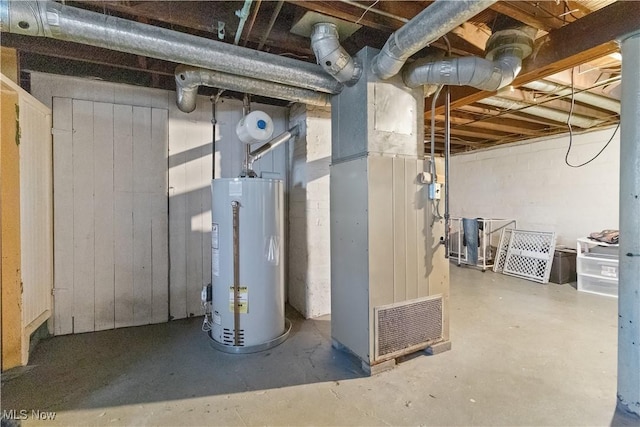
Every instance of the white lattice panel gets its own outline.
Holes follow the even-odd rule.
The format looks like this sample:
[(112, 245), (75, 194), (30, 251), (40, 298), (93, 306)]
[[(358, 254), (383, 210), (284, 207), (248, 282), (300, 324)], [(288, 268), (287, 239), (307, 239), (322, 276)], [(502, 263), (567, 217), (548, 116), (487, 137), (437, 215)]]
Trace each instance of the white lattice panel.
[(504, 274), (525, 278), (534, 281), (542, 283), (548, 283), (555, 248), (556, 236), (554, 232), (538, 232), (518, 230), (512, 230), (509, 244), (503, 270)]
[(511, 235), (512, 229), (503, 229), (501, 233), (500, 241), (498, 246), (497, 251), (495, 262), (493, 268), (493, 272), (502, 272), (504, 268), (507, 252), (509, 246)]

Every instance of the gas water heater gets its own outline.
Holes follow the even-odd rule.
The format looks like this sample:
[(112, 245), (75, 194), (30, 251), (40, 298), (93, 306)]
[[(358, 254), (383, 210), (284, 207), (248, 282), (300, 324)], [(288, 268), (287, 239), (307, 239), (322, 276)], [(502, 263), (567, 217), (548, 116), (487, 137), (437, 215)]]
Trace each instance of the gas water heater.
[[(212, 271), (211, 314), (208, 323), (212, 346), (218, 350), (230, 353), (250, 353), (265, 350), (281, 343), (287, 338), (291, 326), (284, 313), (284, 197), (282, 180), (245, 177), (212, 180)], [(272, 133), (261, 132), (272, 125), (269, 117), (255, 112), (244, 118), (238, 128), (237, 134), (243, 142), (256, 140), (246, 135), (262, 135), (261, 139), (269, 139)], [(257, 129), (246, 129), (254, 125)]]

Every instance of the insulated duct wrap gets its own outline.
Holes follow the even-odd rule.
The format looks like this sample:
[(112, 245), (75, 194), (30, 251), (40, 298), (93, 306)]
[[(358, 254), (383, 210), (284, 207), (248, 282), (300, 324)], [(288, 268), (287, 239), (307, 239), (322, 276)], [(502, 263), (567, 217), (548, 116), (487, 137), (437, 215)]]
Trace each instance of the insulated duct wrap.
[(2, 31), (33, 36), (40, 36), (78, 43), (200, 67), (237, 75), (285, 84), (328, 93), (337, 93), (342, 89), (342, 85), (323, 71), (318, 65), (175, 31), (64, 5), (50, 1), (16, 1), (0, 0), (0, 27)]
[(443, 60), (425, 63), (417, 61), (405, 67), (403, 71), (403, 80), (408, 87), (415, 87), (423, 85), (447, 85), (468, 86), (487, 91), (495, 91), (512, 83), (521, 70), (522, 60), (531, 54), (533, 47), (533, 38), (536, 30), (527, 26), (522, 28), (499, 31), (493, 34), (487, 43), (487, 58), (471, 57), (452, 58)]
[(516, 56), (510, 56), (496, 62), (476, 57), (464, 57), (449, 59), (417, 66), (409, 65), (403, 72), (403, 78), (406, 85), (412, 88), (423, 85), (435, 85), (442, 84), (446, 85), (469, 86), (483, 90), (494, 91), (510, 84), (521, 69), (521, 59)]

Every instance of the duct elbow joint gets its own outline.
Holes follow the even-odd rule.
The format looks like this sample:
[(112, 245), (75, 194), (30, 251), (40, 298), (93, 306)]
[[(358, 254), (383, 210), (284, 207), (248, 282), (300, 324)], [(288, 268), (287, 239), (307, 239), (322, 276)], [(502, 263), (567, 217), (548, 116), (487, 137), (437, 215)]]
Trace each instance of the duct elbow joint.
[(350, 87), (358, 81), (362, 73), (361, 65), (352, 57), (346, 51), (340, 44), (337, 29), (335, 25), (330, 23), (316, 23), (313, 28), (313, 32), (311, 38), (312, 47), (318, 63), (324, 70), (338, 81)]
[(197, 100), (197, 96), (199, 84), (193, 82), (194, 78), (193, 77), (194, 71), (185, 66), (178, 66), (175, 71), (176, 93), (176, 103), (178, 107), (182, 112), (189, 113), (193, 112), (196, 108)]

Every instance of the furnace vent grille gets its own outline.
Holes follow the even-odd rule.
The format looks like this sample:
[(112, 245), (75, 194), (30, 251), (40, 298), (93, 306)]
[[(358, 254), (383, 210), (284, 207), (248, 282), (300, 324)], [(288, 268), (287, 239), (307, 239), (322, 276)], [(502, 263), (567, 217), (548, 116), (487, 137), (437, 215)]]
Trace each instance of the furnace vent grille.
[(442, 340), (443, 328), (443, 308), (442, 295), (430, 297), (374, 308), (375, 324), (374, 336), (375, 344), (375, 361), (390, 359), (403, 354), (407, 354), (426, 347), (432, 343)]

